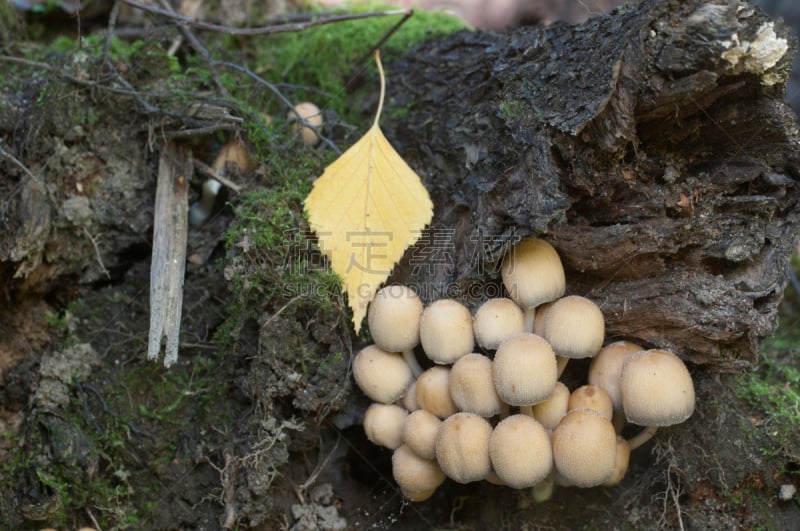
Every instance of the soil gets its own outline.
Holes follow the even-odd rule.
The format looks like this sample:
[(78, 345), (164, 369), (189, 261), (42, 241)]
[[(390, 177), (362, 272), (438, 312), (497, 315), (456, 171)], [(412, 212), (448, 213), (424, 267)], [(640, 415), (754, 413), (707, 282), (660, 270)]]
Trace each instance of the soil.
[[(190, 229), (179, 362), (168, 369), (144, 359), (148, 344), (151, 223), (158, 152), (151, 147), (153, 121), (104, 91), (76, 90), (72, 83), (33, 79), (23, 87), (0, 120), (1, 147), (12, 145), (34, 175), (49, 176), (42, 186), (5, 158), (0, 166), (0, 190), (28, 209), (25, 217), (13, 217), (0, 209), (0, 236), (17, 244), (0, 252), (0, 274), (5, 290), (0, 296), (0, 450), (0, 528), (7, 529), (222, 529), (678, 529), (794, 529), (800, 521), (800, 497), (784, 495), (788, 486), (800, 487), (800, 448), (795, 440), (781, 438), (768, 404), (757, 405), (743, 396), (743, 376), (690, 364), (697, 392), (697, 410), (686, 424), (660, 430), (654, 440), (634, 453), (628, 474), (619, 487), (557, 488), (551, 500), (537, 504), (530, 493), (482, 483), (462, 485), (448, 481), (425, 503), (405, 502), (391, 475), (391, 452), (368, 442), (359, 423), (369, 402), (351, 382), (350, 361), (369, 338), (352, 334), (345, 303), (318, 278), (299, 287), (286, 271), (286, 241), (279, 248), (262, 247), (247, 230), (244, 200), (234, 194), (207, 224)], [(788, 288), (781, 305), (780, 330), (795, 342), (782, 347), (759, 348), (760, 365), (747, 365), (755, 375), (768, 361), (800, 369), (800, 294)], [(259, 213), (271, 230), (306, 229), (298, 198), (281, 196)], [(250, 176), (237, 176), (244, 189), (278, 189), (278, 171), (262, 165)], [(210, 163), (221, 141), (212, 137), (191, 144), (197, 158)], [(571, 363), (564, 379), (572, 386), (586, 379), (587, 362)], [(70, 103), (37, 110), (34, 104), (44, 84), (52, 101)], [(102, 111), (103, 120), (74, 122), (77, 107), (83, 117)], [(308, 180), (323, 166), (322, 157), (311, 156)], [(304, 157), (302, 148), (289, 142), (292, 157)], [(37, 231), (41, 224), (44, 218), (53, 230)], [(13, 117), (27, 116), (22, 126)]]

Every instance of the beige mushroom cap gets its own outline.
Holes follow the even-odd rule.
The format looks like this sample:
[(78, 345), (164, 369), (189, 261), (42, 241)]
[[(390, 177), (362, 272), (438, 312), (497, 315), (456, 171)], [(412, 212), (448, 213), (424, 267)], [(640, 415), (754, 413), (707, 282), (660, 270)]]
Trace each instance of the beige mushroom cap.
[(643, 426), (668, 426), (683, 422), (692, 415), (695, 405), (695, 391), (691, 375), (682, 360), (672, 353), (664, 350), (654, 349), (633, 354), (624, 363), (622, 374), (622, 394), (623, 408), (628, 421)]
[(623, 340), (611, 343), (601, 348), (597, 355), (593, 357), (589, 367), (588, 382), (593, 385), (599, 386), (606, 390), (612, 401), (615, 411), (622, 411), (621, 376), (624, 363), (627, 358), (634, 353), (644, 350), (639, 344)]
[(502, 281), (511, 298), (522, 308), (532, 308), (551, 301), (563, 296), (566, 286), (564, 269), (556, 250), (546, 241), (536, 238), (525, 238), (508, 251), (503, 259), (501, 270)]
[(374, 403), (367, 408), (363, 422), (363, 428), (368, 439), (375, 444), (381, 446), (394, 450), (401, 445), (403, 441), (402, 434), (408, 413), (404, 408), (396, 405)]
[(547, 431), (532, 417), (525, 415), (518, 414), (509, 416), (496, 425), (491, 435), (489, 443), (489, 449), (492, 466), (497, 475), (507, 486), (518, 489), (534, 486), (546, 478), (553, 466), (553, 461), (550, 437)]
[(435, 443), (436, 459), (445, 475), (459, 483), (464, 483), (483, 480), (489, 475), (491, 468), (489, 452), (489, 441), (492, 431), (492, 427), (486, 419), (475, 414), (466, 412), (459, 412), (449, 417), (443, 421), (437, 432)]
[(451, 370), (449, 366), (434, 366), (423, 372), (418, 378), (416, 382), (416, 398), (420, 408), (425, 410), (441, 418), (445, 418), (457, 412), (458, 410), (450, 394), (450, 387), (449, 382)]
[(571, 394), (566, 385), (558, 380), (552, 393), (546, 400), (534, 405), (532, 408), (534, 418), (545, 428), (549, 430), (554, 430), (568, 410), (568, 404)]
[(470, 353), (460, 358), (451, 368), (449, 378), (449, 385), (450, 395), (454, 403), (459, 410), (475, 413), (483, 417), (490, 417), (500, 413), (502, 402), (495, 389), (493, 377), (492, 360), (484, 355), (476, 353)]
[(614, 474), (616, 462), (617, 444), (617, 435), (610, 421), (598, 415), (593, 410), (575, 410), (568, 413), (553, 432), (552, 438), (554, 461), (557, 470), (569, 483), (579, 487), (590, 487), (603, 484)]
[(318, 129), (323, 125), (323, 116), (319, 108), (314, 104), (310, 102), (300, 102), (288, 113), (287, 117), (290, 122), (293, 122), (292, 127), (293, 134), (297, 135), (298, 131), (305, 146), (315, 146), (319, 141), (319, 136), (313, 129), (307, 126), (300, 127), (298, 120), (298, 116), (304, 120), (309, 125)]
[(435, 489), (445, 481), (445, 475), (435, 460), (426, 459), (416, 454), (406, 445), (401, 445), (394, 452), (392, 458), (392, 470), (394, 478), (407, 498), (413, 501), (422, 501), (431, 495)]
[(503, 340), (511, 336), (525, 331), (524, 311), (510, 298), (493, 298), (484, 302), (477, 310), (473, 318), (473, 326), (476, 343), (484, 349), (495, 350)]
[(416, 381), (416, 379), (407, 390), (405, 394), (400, 401), (399, 404), (403, 406), (407, 411), (412, 412), (420, 409), (416, 396)]
[(359, 388), (372, 400), (380, 403), (389, 404), (401, 398), (413, 381), (413, 375), (409, 366), (403, 358), (401, 354), (384, 351), (375, 345), (370, 345), (361, 350), (353, 360), (353, 377)]
[(235, 138), (230, 140), (222, 147), (212, 163), (212, 167), (215, 172), (224, 176), (229, 174), (228, 167), (235, 167), (239, 173), (247, 173), (251, 171), (253, 167), (247, 148), (241, 140)]
[(472, 325), (472, 317), (468, 308), (454, 299), (440, 299), (433, 302), (424, 309), (420, 321), (420, 340), (427, 357), (436, 363), (443, 364), (453, 363), (460, 357), (473, 351), (474, 347), (474, 337)]
[(526, 406), (536, 404), (545, 400), (553, 393), (557, 379), (557, 364), (554, 352), (549, 343), (539, 336), (531, 333), (522, 333), (505, 340), (496, 351), (493, 364), (493, 375), (495, 387), (502, 401), (513, 406)]
[(419, 323), (423, 308), (423, 303), (417, 294), (409, 287), (400, 285), (390, 285), (384, 287), (377, 292), (368, 309), (368, 323), (370, 333), (376, 345), (387, 352), (402, 352), (415, 348), (419, 343)]
[(435, 439), (437, 431), (442, 422), (439, 418), (427, 411), (420, 409), (409, 414), (405, 421), (402, 432), (402, 437), (403, 443), (413, 450), (416, 454), (427, 459), (435, 459)]
[(590, 384), (586, 384), (574, 390), (571, 394), (568, 403), (568, 411), (575, 409), (590, 409), (596, 411), (599, 415), (611, 420), (613, 413), (613, 404), (609, 395), (603, 388)]
[(617, 451), (615, 469), (614, 473), (608, 480), (603, 483), (604, 486), (616, 486), (623, 480), (628, 468), (630, 459), (630, 454), (631, 450), (627, 440), (621, 436), (617, 436)]
[(551, 345), (557, 355), (570, 358), (587, 358), (595, 356), (601, 348), (605, 337), (605, 328), (604, 317), (599, 307), (589, 299), (576, 295), (572, 295), (561, 298), (548, 308), (544, 319), (542, 335)]

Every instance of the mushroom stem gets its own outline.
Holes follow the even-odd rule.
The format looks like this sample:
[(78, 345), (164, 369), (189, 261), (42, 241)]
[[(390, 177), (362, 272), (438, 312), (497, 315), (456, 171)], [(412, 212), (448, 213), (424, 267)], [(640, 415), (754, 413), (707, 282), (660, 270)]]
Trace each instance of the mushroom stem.
[(190, 206), (189, 213), (189, 223), (193, 226), (201, 225), (210, 217), (213, 211), (217, 196), (222, 186), (220, 182), (214, 179), (208, 179), (203, 184), (201, 190), (201, 196), (199, 200)]
[(520, 414), (526, 415), (532, 417), (534, 417), (533, 410), (533, 406), (531, 405), (526, 405), (522, 406), (519, 406), (519, 410)]
[(557, 371), (558, 378), (560, 378), (566, 367), (570, 359), (569, 357), (561, 356), (556, 356), (557, 362), (557, 367), (558, 373)]
[(638, 434), (627, 441), (629, 445), (631, 451), (639, 447), (648, 441), (654, 436), (658, 429), (658, 426), (648, 426)]
[(623, 411), (619, 411), (615, 410), (612, 416), (612, 423), (614, 427), (617, 434), (620, 434), (625, 425), (626, 419)]
[(546, 478), (531, 488), (531, 493), (534, 500), (538, 503), (545, 502), (551, 498), (555, 487), (555, 468), (553, 468)]
[(532, 333), (534, 332), (534, 324), (535, 320), (536, 308), (534, 307), (525, 307), (524, 310), (524, 331)]
[(510, 415), (510, 406), (506, 403), (501, 401), (501, 405), (500, 418), (501, 420), (504, 419)]
[(411, 369), (413, 375), (415, 379), (423, 372), (422, 368), (419, 364), (414, 353), (413, 349), (409, 349), (402, 352), (402, 356)]

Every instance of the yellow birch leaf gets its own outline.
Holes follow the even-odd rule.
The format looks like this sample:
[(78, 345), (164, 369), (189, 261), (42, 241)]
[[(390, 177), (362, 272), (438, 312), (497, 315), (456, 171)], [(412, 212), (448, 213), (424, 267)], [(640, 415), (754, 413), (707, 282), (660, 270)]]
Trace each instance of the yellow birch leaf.
[(433, 216), (433, 204), (419, 177), (392, 147), (381, 131), (378, 124), (384, 98), (385, 82), (378, 52), (375, 53), (381, 80), (381, 94), (375, 120), (369, 131), (326, 169), (317, 180), (305, 201), (305, 208), (311, 227), (316, 233), (322, 250), (329, 259), (334, 272), (339, 276), (353, 314), (354, 329), (358, 333), (368, 305), (379, 287), (387, 278), (408, 247), (415, 243)]

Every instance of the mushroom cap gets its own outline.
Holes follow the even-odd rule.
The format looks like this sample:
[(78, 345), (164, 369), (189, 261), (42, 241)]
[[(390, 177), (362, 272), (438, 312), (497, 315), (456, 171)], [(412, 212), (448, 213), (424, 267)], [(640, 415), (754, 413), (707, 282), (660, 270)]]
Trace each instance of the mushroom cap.
[(600, 415), (610, 420), (613, 415), (613, 404), (609, 395), (603, 388), (590, 384), (586, 384), (574, 390), (571, 394), (568, 403), (568, 411), (575, 409), (590, 409), (595, 411)]
[(451, 370), (449, 366), (433, 366), (425, 371), (417, 378), (416, 385), (416, 396), (417, 402), (421, 408), (441, 418), (445, 418), (457, 412), (458, 409), (452, 399), (450, 392), (449, 380)]
[(621, 376), (624, 363), (627, 358), (634, 353), (644, 350), (639, 344), (623, 340), (611, 343), (601, 348), (597, 355), (592, 358), (589, 369), (588, 378), (588, 383), (604, 388), (609, 395), (615, 411), (622, 411)]
[(605, 335), (605, 326), (603, 314), (599, 307), (589, 299), (574, 294), (560, 299), (548, 308), (542, 323), (543, 329), (542, 335), (551, 345), (557, 355), (570, 358), (587, 358), (595, 356), (601, 349)]
[(435, 460), (426, 459), (417, 455), (406, 445), (401, 445), (394, 452), (392, 456), (392, 470), (393, 476), (406, 497), (414, 501), (420, 501), (427, 498), (422, 496), (425, 492), (434, 490), (444, 482), (445, 476), (441, 469)]
[(375, 344), (385, 351), (394, 352), (401, 352), (413, 349), (419, 342), (419, 323), (423, 308), (423, 303), (417, 294), (409, 287), (400, 285), (390, 285), (384, 287), (377, 292), (368, 309), (368, 320), (369, 330)]
[(492, 365), (492, 360), (482, 354), (471, 353), (459, 358), (451, 368), (449, 376), (449, 389), (450, 395), (456, 407), (460, 410), (475, 413), (484, 417), (492, 417), (500, 412), (502, 404), (494, 385)]
[(559, 381), (557, 381), (552, 393), (546, 400), (534, 405), (532, 409), (534, 417), (543, 427), (549, 430), (554, 430), (568, 410), (568, 404), (570, 396), (570, 392), (566, 385)]
[(545, 319), (548, 310), (553, 305), (555, 301), (552, 301), (538, 306), (535, 310), (535, 315), (533, 329), (533, 333), (538, 335), (543, 336)]
[(536, 238), (526, 238), (519, 242), (507, 252), (503, 259), (501, 270), (502, 281), (511, 298), (520, 306), (524, 308), (531, 308), (556, 299), (564, 295), (566, 285), (564, 269), (556, 250), (546, 241)]
[(323, 117), (319, 108), (314, 104), (310, 102), (300, 102), (288, 113), (287, 117), (290, 122), (296, 122), (292, 124), (293, 134), (297, 135), (299, 129), (303, 143), (308, 146), (314, 146), (319, 142), (319, 138), (316, 132), (307, 126), (303, 126), (300, 130), (300, 124), (296, 123), (298, 116), (300, 117), (311, 126), (318, 128), (323, 125)]
[(366, 410), (363, 422), (363, 428), (368, 439), (375, 444), (381, 446), (394, 450), (403, 443), (402, 434), (408, 413), (405, 409), (399, 406), (391, 404), (372, 403)]
[(493, 377), (496, 390), (502, 401), (513, 406), (524, 406), (536, 404), (545, 400), (552, 394), (558, 378), (555, 354), (549, 343), (539, 336), (531, 333), (521, 333), (505, 340), (496, 351), (493, 364)]
[(405, 421), (402, 431), (402, 437), (403, 443), (413, 450), (416, 454), (427, 459), (435, 459), (435, 439), (437, 431), (442, 422), (439, 418), (427, 411), (420, 409), (409, 414)]
[(627, 440), (624, 437), (617, 435), (617, 448), (615, 470), (611, 477), (602, 484), (605, 486), (616, 486), (623, 480), (628, 468), (630, 459), (630, 447)]
[(402, 397), (413, 381), (413, 375), (410, 368), (403, 358), (401, 354), (385, 351), (374, 345), (370, 345), (361, 350), (353, 360), (353, 377), (359, 388), (373, 401), (388, 404), (396, 401)]
[(489, 440), (493, 429), (487, 420), (473, 413), (459, 412), (444, 420), (437, 431), (435, 442), (436, 459), (445, 475), (459, 483), (464, 483), (483, 480), (490, 474), (491, 464), (489, 453)]
[(510, 298), (493, 298), (484, 302), (477, 310), (473, 318), (473, 328), (476, 342), (484, 349), (495, 350), (503, 340), (511, 336), (525, 331), (524, 311)]
[(468, 308), (454, 299), (440, 299), (431, 303), (424, 309), (420, 319), (420, 341), (427, 357), (436, 363), (443, 364), (453, 363), (460, 357), (473, 351), (474, 347), (474, 338), (472, 324), (472, 317)]
[(507, 417), (497, 424), (492, 433), (489, 442), (489, 450), (492, 466), (497, 475), (507, 486), (519, 489), (533, 486), (545, 479), (553, 467), (553, 461), (550, 437), (546, 429), (533, 418), (527, 415), (517, 414)]
[(237, 167), (239, 173), (247, 173), (252, 170), (252, 163), (247, 148), (241, 140), (234, 138), (223, 145), (212, 163), (212, 169), (217, 173), (224, 176), (228, 174), (228, 167), (233, 166)]
[(590, 410), (577, 409), (567, 413), (553, 432), (552, 439), (554, 462), (557, 470), (569, 483), (579, 487), (588, 487), (601, 485), (611, 477), (615, 470), (617, 446), (617, 435), (611, 422)]
[(695, 405), (695, 391), (692, 378), (683, 361), (671, 352), (658, 349), (651, 349), (633, 354), (624, 363), (622, 374), (622, 399), (625, 416), (629, 422), (643, 426), (668, 426), (683, 422), (692, 415)]

